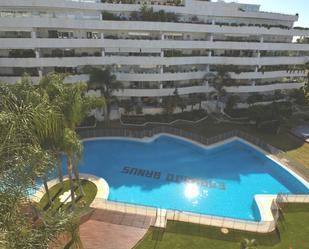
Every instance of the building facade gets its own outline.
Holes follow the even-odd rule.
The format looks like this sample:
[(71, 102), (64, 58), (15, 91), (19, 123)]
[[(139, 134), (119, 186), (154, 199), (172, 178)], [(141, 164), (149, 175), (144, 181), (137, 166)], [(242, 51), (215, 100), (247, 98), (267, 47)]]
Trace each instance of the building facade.
[(309, 29), (294, 26), (294, 22), (298, 20), (298, 14), (291, 15), (265, 12), (260, 11), (260, 5), (190, 0), (155, 0), (151, 1), (129, 0), (31, 0), (0, 0), (0, 81), (13, 83), (26, 71), (36, 83), (41, 76), (53, 71), (71, 73), (66, 82), (86, 81), (90, 78), (84, 71), (85, 65), (100, 66), (109, 65), (119, 81), (123, 82), (124, 89), (113, 93), (121, 101), (131, 101), (145, 109), (159, 107), (163, 97), (175, 94), (176, 88), (178, 94), (189, 101), (214, 91), (213, 85), (205, 79), (205, 75), (214, 74), (220, 69), (229, 72), (233, 81), (227, 82), (225, 89), (228, 94), (237, 94), (244, 99), (251, 94), (258, 93), (271, 96), (277, 89), (283, 93), (304, 86), (306, 79), (304, 64), (309, 61), (309, 41), (304, 37), (309, 37)]

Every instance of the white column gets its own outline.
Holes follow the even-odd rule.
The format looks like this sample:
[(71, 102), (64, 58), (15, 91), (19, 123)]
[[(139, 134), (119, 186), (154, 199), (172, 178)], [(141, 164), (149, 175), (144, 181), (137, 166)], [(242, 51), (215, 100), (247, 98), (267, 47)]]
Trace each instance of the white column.
[(36, 58), (40, 58), (40, 53), (39, 49), (35, 49), (35, 54)]
[(166, 39), (163, 37), (165, 36), (163, 32), (161, 35), (161, 40), (162, 40)]
[(209, 51), (208, 54), (209, 57), (213, 56), (212, 55), (212, 51)]
[(106, 49), (102, 48), (101, 55), (103, 58), (105, 55), (105, 50)]
[(40, 78), (42, 78), (43, 74), (42, 69), (41, 67), (38, 71), (39, 77)]
[(258, 72), (259, 66), (256, 66), (255, 68), (255, 72)]
[(31, 31), (31, 38), (35, 39), (36, 37), (37, 39), (36, 32), (35, 31)]
[(164, 52), (165, 51), (161, 50), (161, 57), (164, 57)]
[(264, 38), (265, 37), (261, 36), (260, 41), (262, 44), (264, 42)]
[(210, 36), (210, 40), (212, 43), (213, 39), (213, 34), (211, 34)]

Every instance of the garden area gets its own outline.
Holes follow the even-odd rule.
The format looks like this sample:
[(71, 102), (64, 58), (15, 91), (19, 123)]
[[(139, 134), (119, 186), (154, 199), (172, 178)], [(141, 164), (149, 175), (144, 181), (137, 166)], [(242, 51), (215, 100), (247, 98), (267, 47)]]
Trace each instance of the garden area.
[[(70, 200), (62, 200), (61, 196), (65, 197), (65, 193), (69, 193), (67, 192), (70, 191), (70, 184), (69, 180), (65, 180), (63, 183), (59, 183), (50, 188), (49, 191), (52, 200), (52, 204), (50, 206), (47, 194), (43, 196), (38, 204), (40, 208), (46, 211), (52, 212), (56, 212), (60, 210), (65, 211), (71, 209), (71, 204)], [(74, 182), (75, 186), (74, 191), (76, 198), (75, 203), (76, 201), (76, 208), (75, 212), (80, 211), (84, 211), (84, 209), (90, 206), (95, 197), (97, 192), (97, 188), (95, 184), (85, 179), (81, 179), (81, 184), (83, 188), (85, 195), (81, 195), (78, 188), (76, 180)]]

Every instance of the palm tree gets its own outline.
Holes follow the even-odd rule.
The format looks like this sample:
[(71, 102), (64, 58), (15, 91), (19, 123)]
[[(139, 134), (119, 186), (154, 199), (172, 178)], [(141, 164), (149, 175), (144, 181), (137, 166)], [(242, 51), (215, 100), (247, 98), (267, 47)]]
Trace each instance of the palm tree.
[(134, 104), (132, 100), (133, 99), (129, 99), (127, 100), (123, 100), (121, 103), (121, 104), (124, 109), (126, 115), (130, 114), (134, 109)]
[(229, 96), (229, 97), (226, 103), (226, 109), (229, 111), (231, 111), (237, 104), (240, 100), (240, 97), (237, 95), (233, 95)]
[(73, 174), (72, 174), (74, 171), (74, 175), (77, 180), (79, 189), (80, 196), (84, 196), (84, 192), (82, 187), (80, 183), (80, 180), (77, 167), (77, 163), (75, 157), (76, 152), (78, 154), (78, 158), (80, 158), (82, 153), (82, 145), (75, 132), (75, 131), (68, 128), (65, 128), (64, 133), (64, 150), (67, 156), (67, 168), (70, 185), (71, 201), (73, 211), (75, 208), (75, 194), (74, 189)]
[(122, 83), (116, 80), (116, 76), (111, 72), (111, 67), (109, 66), (106, 67), (102, 69), (103, 68), (97, 68), (89, 66), (88, 66), (84, 68), (85, 72), (90, 74), (90, 77), (88, 83), (89, 89), (98, 89), (101, 91), (101, 95), (104, 97), (106, 108), (105, 115), (107, 124), (109, 120), (111, 110), (111, 106), (113, 102), (114, 101), (118, 99), (112, 94), (117, 91), (118, 91), (124, 88), (123, 87)]
[[(18, 102), (26, 105), (33, 106), (35, 110), (39, 110), (45, 115), (40, 118), (45, 118), (41, 120), (35, 119), (35, 129), (33, 135), (36, 139), (37, 142), (43, 150), (51, 154), (52, 154), (52, 149), (50, 146), (55, 137), (59, 136), (62, 132), (63, 128), (63, 121), (61, 113), (57, 110), (50, 104), (48, 96), (44, 93), (35, 88), (32, 83), (30, 78), (26, 75), (24, 75), (19, 82), (11, 87), (12, 93), (18, 96)], [(47, 183), (48, 178), (47, 176), (49, 169), (46, 174), (42, 177), (43, 183), (47, 197), (48, 197), (49, 205), (51, 205), (52, 201), (49, 191)], [(54, 164), (49, 162), (48, 167), (51, 171)]]
[(227, 85), (231, 85), (235, 84), (235, 80), (230, 77), (230, 73), (226, 71), (226, 67), (221, 66), (223, 67), (218, 67), (217, 72), (216, 74), (211, 72), (206, 74), (204, 77), (205, 80), (209, 81), (210, 85), (215, 89), (215, 92), (211, 93), (210, 95), (216, 94), (217, 96), (217, 110), (219, 107), (219, 102), (221, 101), (222, 97), (226, 95), (226, 91), (225, 88)]
[(33, 188), (38, 179), (45, 177), (50, 167), (53, 163), (54, 158), (52, 153), (43, 146), (46, 139), (61, 131), (61, 123), (59, 117), (61, 117), (50, 104), (47, 97), (32, 85), (29, 79), (24, 78), (15, 85), (0, 84), (0, 157), (1, 161), (0, 168), (0, 180), (1, 184), (0, 199), (0, 215), (1, 245), (7, 248), (36, 248), (40, 249), (47, 248), (50, 241), (56, 238), (58, 232), (63, 230), (66, 220), (65, 216), (59, 217), (55, 215), (50, 219), (45, 215), (41, 215), (39, 224), (33, 221), (29, 207), (29, 189)]
[(52, 102), (60, 111), (63, 116), (65, 129), (62, 137), (60, 137), (56, 144), (58, 147), (59, 151), (64, 151), (67, 157), (67, 166), (70, 183), (70, 187), (72, 203), (72, 207), (74, 210), (75, 205), (74, 184), (72, 176), (74, 172), (74, 176), (78, 184), (79, 192), (83, 197), (84, 193), (79, 176), (78, 169), (78, 162), (81, 158), (82, 152), (82, 145), (79, 140), (75, 130), (85, 118), (91, 110), (104, 105), (103, 98), (91, 97), (84, 96), (88, 85), (84, 83), (68, 84), (63, 84), (64, 76), (53, 73), (44, 77), (40, 84), (41, 87), (46, 91)]
[(198, 92), (197, 97), (199, 104), (199, 109), (203, 108), (202, 107), (202, 101), (206, 100), (207, 98), (206, 94), (204, 93), (199, 93)]
[(177, 101), (177, 105), (181, 110), (182, 114), (183, 113), (185, 108), (186, 108), (187, 104), (186, 106), (186, 101), (180, 96), (178, 96)]
[[(51, 103), (53, 103), (53, 106), (57, 109), (62, 113), (58, 105), (57, 99), (59, 95), (61, 95), (63, 88), (64, 84), (63, 83), (66, 76), (65, 74), (60, 74), (53, 73), (45, 75), (40, 81), (39, 84), (39, 89), (47, 94)], [(63, 147), (64, 130), (62, 128), (62, 133), (58, 134), (48, 143), (55, 156), (57, 161), (56, 166), (57, 164), (57, 168), (59, 180), (63, 189), (63, 179), (62, 164), (61, 160), (62, 154), (64, 150)]]
[(79, 249), (84, 249), (82, 242), (80, 238), (80, 233), (79, 228), (80, 222), (78, 218), (76, 217), (74, 217), (67, 225), (67, 230), (70, 236), (70, 241), (65, 245), (64, 249), (72, 249), (70, 248)]

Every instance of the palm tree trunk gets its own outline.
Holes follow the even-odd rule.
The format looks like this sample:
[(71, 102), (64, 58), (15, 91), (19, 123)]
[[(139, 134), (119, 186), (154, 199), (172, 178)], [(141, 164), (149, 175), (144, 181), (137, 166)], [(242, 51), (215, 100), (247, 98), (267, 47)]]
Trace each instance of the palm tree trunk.
[(76, 159), (74, 159), (73, 162), (73, 168), (74, 176), (78, 183), (79, 192), (82, 197), (85, 196), (85, 193), (81, 184), (81, 181), (79, 176), (78, 167), (78, 163)]
[(106, 121), (107, 125), (109, 122), (111, 107), (109, 101), (106, 101)]
[(70, 153), (67, 157), (67, 167), (68, 173), (70, 184), (71, 200), (72, 206), (72, 210), (75, 210), (75, 201), (74, 184), (72, 174), (72, 154)]
[(50, 194), (47, 182), (47, 178), (48, 177), (44, 176), (43, 181), (44, 186), (46, 195), (48, 199), (48, 204), (50, 205), (52, 204), (52, 200)]
[(217, 96), (217, 100), (216, 104), (217, 112), (219, 110), (219, 106), (220, 98), (221, 98), (219, 94)]
[(58, 177), (61, 184), (61, 188), (63, 188), (63, 177), (62, 166), (60, 154), (58, 154), (57, 157), (57, 163)]

